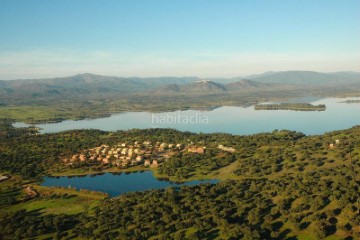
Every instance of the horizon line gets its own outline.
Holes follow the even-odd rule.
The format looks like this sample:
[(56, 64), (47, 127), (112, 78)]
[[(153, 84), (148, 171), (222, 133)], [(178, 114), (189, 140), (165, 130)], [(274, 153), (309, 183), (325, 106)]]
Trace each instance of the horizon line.
[(58, 76), (46, 77), (24, 78), (4, 79), (0, 79), (0, 81), (6, 81), (27, 80), (37, 80), (44, 79), (65, 78), (72, 77), (82, 75), (89, 75), (106, 77), (127, 78), (182, 78), (192, 78), (207, 79), (222, 78), (227, 79), (238, 78), (242, 78), (253, 77), (259, 75), (276, 73), (293, 72), (307, 72), (325, 74), (348, 73), (356, 74), (360, 74), (360, 72), (351, 70), (343, 71), (321, 72), (323, 71), (301, 70), (285, 70), (283, 71), (268, 71), (257, 73), (246, 75), (237, 75), (229, 77), (223, 77), (219, 76), (215, 77), (202, 77), (195, 75), (184, 75), (180, 76), (170, 75), (148, 76), (142, 76), (144, 77), (136, 76), (137, 75), (129, 76), (108, 74), (102, 74), (87, 72), (80, 73), (69, 75)]

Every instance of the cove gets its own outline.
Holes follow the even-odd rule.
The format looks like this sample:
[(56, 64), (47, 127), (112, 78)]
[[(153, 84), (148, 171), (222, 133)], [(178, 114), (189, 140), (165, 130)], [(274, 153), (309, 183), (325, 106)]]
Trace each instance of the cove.
[(83, 189), (108, 193), (110, 197), (118, 196), (125, 193), (155, 189), (160, 189), (170, 187), (189, 186), (207, 183), (215, 184), (220, 181), (215, 179), (209, 180), (198, 180), (181, 183), (176, 183), (155, 178), (151, 171), (143, 171), (145, 172), (124, 173), (118, 174), (108, 173), (96, 175), (90, 175), (71, 177), (45, 177), (42, 186), (72, 187), (78, 190)]

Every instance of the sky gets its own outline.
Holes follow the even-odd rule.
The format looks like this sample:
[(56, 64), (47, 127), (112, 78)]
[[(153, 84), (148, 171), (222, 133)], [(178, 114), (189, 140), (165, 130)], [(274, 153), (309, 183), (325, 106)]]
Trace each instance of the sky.
[(36, 78), (66, 76), (82, 73), (89, 73), (118, 76), (179, 76), (224, 77), (244, 76), (269, 71), (304, 70), (325, 72), (346, 71), (360, 71), (360, 0), (200, 0), (70, 0), (53, 1), (37, 0), (0, 0), (0, 79)]

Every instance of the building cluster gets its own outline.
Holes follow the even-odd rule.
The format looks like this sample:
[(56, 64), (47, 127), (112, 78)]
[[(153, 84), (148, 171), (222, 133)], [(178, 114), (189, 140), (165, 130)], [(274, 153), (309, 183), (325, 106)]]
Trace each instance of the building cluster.
[[(204, 154), (206, 150), (206, 146), (196, 146), (192, 141), (187, 145), (179, 143), (169, 143), (159, 142), (153, 143), (149, 141), (145, 141), (141, 143), (137, 141), (131, 144), (125, 143), (119, 143), (113, 146), (111, 146), (104, 144), (98, 147), (85, 150), (78, 154), (76, 154), (69, 158), (63, 159), (66, 164), (70, 166), (78, 166), (83, 164), (90, 165), (96, 165), (115, 166), (123, 168), (142, 165), (146, 167), (156, 167), (160, 164), (179, 152), (187, 152), (197, 154)], [(219, 144), (218, 148), (224, 151), (234, 153), (235, 149), (231, 147), (226, 147)]]
[(336, 148), (336, 146), (340, 144), (340, 140), (336, 139), (338, 140), (335, 140), (335, 143), (330, 143), (329, 146), (330, 149), (335, 148)]
[(175, 144), (171, 143), (170, 144), (166, 143), (157, 142), (153, 144), (149, 141), (145, 141), (142, 143), (134, 142), (134, 144), (120, 143), (115, 145), (111, 147), (104, 144), (98, 147), (93, 148), (82, 151), (82, 153), (73, 155), (70, 159), (64, 159), (64, 162), (69, 165), (73, 165), (79, 163), (98, 163), (106, 165), (111, 165), (125, 168), (131, 166), (143, 165), (146, 166), (155, 167), (159, 165), (159, 164), (173, 155), (177, 152), (184, 150), (184, 145), (179, 143)]
[(235, 148), (231, 147), (226, 147), (223, 145), (218, 145), (218, 148), (222, 150), (227, 152), (234, 153), (235, 152)]

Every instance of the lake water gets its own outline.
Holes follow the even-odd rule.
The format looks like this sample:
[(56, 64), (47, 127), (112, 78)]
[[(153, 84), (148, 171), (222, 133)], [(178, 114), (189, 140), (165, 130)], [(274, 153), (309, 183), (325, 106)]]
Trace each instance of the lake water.
[(167, 181), (156, 179), (151, 171), (146, 171), (142, 172), (115, 174), (107, 173), (100, 175), (91, 175), (72, 177), (45, 177), (42, 186), (59, 186), (66, 187), (70, 186), (77, 189), (85, 189), (95, 191), (106, 192), (112, 197), (120, 195), (128, 192), (143, 191), (153, 189), (159, 189), (168, 187), (181, 186), (188, 185), (186, 186), (196, 185), (204, 183), (209, 183), (214, 184), (218, 182), (218, 180), (211, 180), (191, 181), (179, 184)]
[[(311, 135), (324, 133), (329, 131), (345, 129), (360, 124), (360, 104), (356, 103), (352, 104), (340, 103), (349, 99), (354, 99), (359, 100), (360, 98), (329, 98), (325, 99), (315, 100), (308, 101), (314, 104), (325, 104), (327, 107), (326, 111), (318, 112), (310, 111), (312, 112), (281, 110), (254, 110), (254, 106), (248, 107), (222, 107), (209, 111), (200, 111), (192, 110), (163, 113), (135, 112), (130, 112), (115, 114), (108, 118), (92, 119), (88, 119), (76, 121), (65, 121), (58, 123), (41, 124), (35, 125), (41, 129), (40, 133), (50, 133), (76, 129), (98, 129), (107, 131), (126, 130), (134, 128), (144, 129), (153, 127), (166, 128), (174, 128), (182, 131), (201, 132), (205, 133), (222, 132), (234, 134), (251, 134), (265, 132), (270, 132), (276, 129), (296, 130)], [(14, 126), (19, 127), (26, 126), (26, 124), (20, 123), (15, 123)], [(303, 102), (300, 98), (297, 102)]]
[[(66, 121), (58, 123), (40, 124), (35, 126), (42, 128), (41, 133), (49, 133), (75, 129), (87, 129), (91, 128), (109, 131), (124, 130), (135, 128), (141, 129), (154, 127), (167, 128), (174, 128), (182, 131), (201, 132), (207, 133), (218, 132), (224, 132), (234, 134), (251, 134), (263, 132), (268, 132), (278, 129), (284, 129), (300, 131), (306, 134), (321, 134), (325, 132), (349, 128), (360, 123), (360, 104), (353, 104), (339, 103), (351, 99), (359, 100), (360, 98), (344, 98), (340, 99), (332, 98), (309, 101), (314, 105), (321, 104), (325, 104), (327, 108), (326, 111), (311, 111), (307, 112), (301, 111), (277, 110), (254, 110), (254, 106), (248, 107), (222, 107), (209, 111), (197, 111), (193, 110), (164, 113), (132, 112), (115, 114), (110, 117), (97, 119), (74, 121)], [(193, 185), (204, 183), (216, 183), (218, 180), (194, 181), (178, 184), (159, 180), (154, 177), (151, 171), (127, 174), (116, 175), (108, 173), (102, 175), (77, 177), (62, 177), (58, 178), (48, 177), (44, 178), (43, 186), (59, 186), (66, 187), (70, 186), (79, 189), (84, 189), (105, 192), (112, 196), (117, 196), (127, 192), (142, 191), (152, 189), (166, 188), (170, 186)], [(16, 127), (27, 126), (21, 123), (15, 123)], [(303, 102), (300, 100), (294, 100), (291, 102)]]

